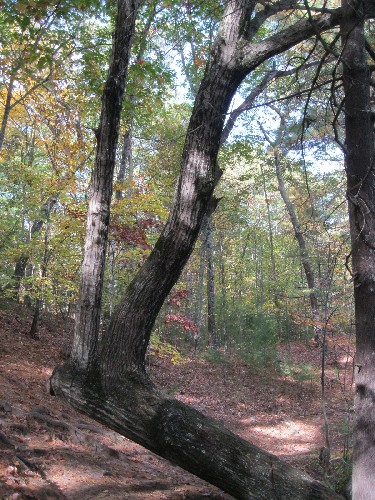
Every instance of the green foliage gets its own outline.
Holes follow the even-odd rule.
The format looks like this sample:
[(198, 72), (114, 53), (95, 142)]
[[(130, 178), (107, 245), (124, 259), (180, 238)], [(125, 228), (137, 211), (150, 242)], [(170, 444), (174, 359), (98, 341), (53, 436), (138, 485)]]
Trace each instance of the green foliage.
[(213, 364), (217, 364), (219, 365), (225, 363), (227, 360), (225, 353), (220, 350), (208, 348), (204, 353), (203, 357), (209, 362)]
[(173, 396), (178, 392), (180, 388), (180, 384), (176, 383), (174, 384), (173, 384), (169, 387), (168, 387), (167, 391), (166, 391), (168, 395)]
[[(95, 154), (95, 130), (99, 120), (100, 98), (108, 66), (116, 3), (86, 0), (40, 1), (4, 0), (1, 4), (0, 94), (4, 106), (11, 77), (15, 80), (11, 113), (0, 158), (0, 249), (0, 286), (14, 297), (14, 267), (19, 258), (27, 259), (29, 268), (22, 284), (24, 295), (42, 300), (45, 307), (52, 310), (65, 309), (77, 300), (80, 264), (82, 259), (88, 187)], [(215, 2), (149, 2), (141, 4), (125, 95), (121, 134), (132, 127), (132, 176), (120, 187), (125, 195), (121, 201), (114, 200), (111, 213), (111, 247), (106, 268), (103, 310), (107, 317), (155, 243), (169, 212), (178, 175), (185, 134), (191, 111), (191, 99), (203, 74), (223, 6)], [(237, 349), (255, 365), (274, 364), (278, 338), (291, 340), (306, 329), (301, 319), (309, 314), (309, 293), (301, 268), (299, 251), (278, 189), (273, 165), (274, 151), (266, 148), (252, 111), (229, 143), (224, 145), (220, 154), (220, 166), (225, 170), (216, 194), (222, 199), (213, 217), (216, 318), (220, 346)], [(301, 99), (280, 108), (286, 117), (285, 144), (280, 153), (286, 184), (299, 216), (315, 270), (319, 271), (320, 300), (329, 287), (332, 307), (337, 311), (337, 326), (344, 331), (351, 322), (344, 262), (348, 245), (345, 206), (337, 208), (346, 192), (339, 172), (323, 176), (305, 170), (298, 150), (302, 108)], [(181, 280), (181, 289), (189, 289), (189, 300), (181, 306), (181, 316), (196, 321), (200, 262), (199, 243)], [(299, 64), (300, 55), (292, 51), (292, 57), (280, 56), (258, 68), (242, 86), (243, 97), (261, 83), (267, 71)], [(309, 146), (327, 142), (328, 134), (316, 100), (310, 102), (308, 112), (314, 120), (306, 136)], [(314, 68), (304, 76), (303, 72), (269, 84), (267, 99), (283, 97), (286, 89), (311, 81)], [(165, 315), (157, 322), (159, 334), (191, 352), (195, 335), (172, 326), (165, 334)], [(207, 342), (207, 300), (203, 292), (199, 345), (203, 349)], [(49, 223), (47, 272), (41, 277), (45, 247), (44, 230), (47, 219)], [(258, 38), (267, 36), (275, 30), (273, 24), (265, 24), (258, 33)], [(43, 208), (51, 197), (57, 201), (47, 216)], [(333, 280), (328, 279), (335, 258), (338, 263)], [(32, 226), (40, 219), (43, 229), (33, 233)]]
[(228, 335), (232, 340), (234, 346), (239, 356), (247, 362), (257, 368), (268, 367), (275, 365), (278, 353), (278, 339), (275, 318), (265, 313), (253, 313), (249, 312), (242, 306), (232, 311), (231, 317), (232, 321), (229, 325), (233, 325), (228, 329)]
[(341, 495), (345, 498), (350, 499), (351, 497), (351, 487), (352, 465), (351, 461), (347, 461), (341, 458), (337, 458), (331, 462), (329, 474), (327, 480), (328, 483), (332, 488), (335, 492)]
[(279, 364), (280, 371), (282, 374), (292, 378), (300, 382), (311, 381), (318, 379), (318, 375), (312, 366), (308, 364), (302, 363), (296, 364), (292, 361), (288, 360), (281, 361)]
[(162, 340), (158, 334), (154, 332), (151, 336), (149, 347), (149, 351), (148, 351), (151, 356), (164, 357), (168, 358), (173, 364), (180, 364), (184, 363), (184, 359), (180, 352), (174, 347), (169, 343)]
[(241, 355), (246, 359), (253, 362), (258, 366), (263, 365), (265, 366), (274, 364), (277, 358), (277, 349), (278, 343), (275, 319), (262, 313), (255, 314), (257, 315), (247, 317), (247, 323), (245, 327), (249, 329), (249, 337), (244, 342), (242, 349)]

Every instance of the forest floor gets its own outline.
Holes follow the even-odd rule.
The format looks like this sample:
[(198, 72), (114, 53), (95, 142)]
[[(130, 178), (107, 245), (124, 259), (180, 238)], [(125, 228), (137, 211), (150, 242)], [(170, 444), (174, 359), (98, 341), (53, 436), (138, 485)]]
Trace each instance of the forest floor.
[[(64, 341), (63, 324), (55, 319), (41, 319), (40, 340), (33, 340), (28, 335), (31, 323), (31, 313), (19, 306), (9, 304), (0, 308), (0, 499), (67, 499), (84, 500), (104, 498), (117, 499), (230, 499), (228, 495), (75, 411), (62, 401), (48, 394), (46, 384), (54, 367), (61, 362)], [(220, 421), (237, 434), (319, 479), (325, 475), (319, 455), (324, 443), (324, 425), (320, 382), (321, 350), (305, 341), (297, 341), (279, 349), (279, 371), (268, 369), (256, 370), (244, 362), (218, 358), (215, 362), (199, 357), (186, 358), (184, 363), (173, 365), (167, 357), (151, 356), (150, 369), (152, 379), (169, 393)], [(325, 388), (327, 401), (326, 410), (331, 442), (331, 462), (325, 478), (333, 484), (343, 479), (342, 454), (349, 438), (348, 424), (351, 414), (351, 398), (352, 348), (346, 337), (333, 341), (326, 360)]]

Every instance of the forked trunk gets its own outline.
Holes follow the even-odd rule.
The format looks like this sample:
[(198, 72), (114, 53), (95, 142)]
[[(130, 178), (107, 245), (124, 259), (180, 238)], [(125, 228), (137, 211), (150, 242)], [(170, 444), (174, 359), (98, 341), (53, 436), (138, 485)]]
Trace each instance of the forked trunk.
[[(154, 321), (166, 297), (180, 275), (194, 247), (205, 214), (214, 210), (216, 203), (212, 193), (221, 174), (217, 161), (224, 121), (231, 99), (245, 76), (270, 57), (315, 34), (317, 29), (327, 29), (338, 22), (338, 12), (320, 14), (313, 25), (303, 20), (262, 42), (251, 44), (249, 39), (253, 30), (252, 21), (256, 2), (245, 0), (229, 0), (225, 5), (223, 20), (193, 108), (181, 161), (181, 170), (171, 214), (152, 252), (130, 285), (124, 298), (115, 312), (108, 329), (103, 335), (99, 352), (97, 348), (97, 335), (100, 306), (100, 293), (94, 288), (100, 281), (104, 267), (104, 247), (97, 266), (93, 265), (93, 258), (99, 251), (99, 242), (106, 241), (109, 212), (108, 195), (112, 192), (109, 184), (113, 171), (108, 171), (97, 162), (93, 186), (103, 186), (94, 191), (91, 204), (92, 219), (88, 223), (88, 231), (98, 236), (92, 240), (93, 249), (86, 245), (84, 271), (89, 279), (82, 279), (80, 316), (82, 325), (76, 332), (72, 358), (63, 366), (56, 369), (51, 379), (52, 389), (81, 411), (153, 451), (175, 462), (240, 499), (321, 499), (340, 498), (322, 485), (234, 435), (219, 424), (188, 407), (159, 393), (147, 378), (144, 369), (145, 355)], [(104, 151), (98, 142), (98, 155), (113, 154), (113, 142)], [(103, 135), (108, 123), (99, 129), (99, 138)], [(111, 133), (117, 135), (117, 128), (112, 124)]]

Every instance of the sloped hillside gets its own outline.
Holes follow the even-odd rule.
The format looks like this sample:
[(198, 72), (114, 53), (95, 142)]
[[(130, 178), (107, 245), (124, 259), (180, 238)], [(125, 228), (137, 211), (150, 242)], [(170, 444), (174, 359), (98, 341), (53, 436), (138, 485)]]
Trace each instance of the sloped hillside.
[[(42, 320), (39, 341), (28, 337), (31, 320), (30, 312), (13, 304), (8, 304), (0, 310), (0, 499), (71, 499), (84, 500), (100, 498), (160, 499), (205, 498), (220, 499), (231, 498), (215, 488), (154, 455), (150, 452), (78, 413), (58, 399), (47, 395), (46, 384), (54, 366), (61, 362), (65, 338), (62, 323), (53, 318)], [(210, 362), (200, 357), (185, 359), (183, 364), (173, 365), (168, 358), (153, 356), (150, 365), (151, 376), (158, 385), (201, 411), (222, 421), (238, 434), (321, 479), (324, 471), (318, 457), (324, 442), (321, 428), (323, 424), (319, 381), (320, 355), (319, 350), (302, 341), (289, 346), (289, 350), (280, 352), (280, 363), (284, 366), (280, 373), (255, 371), (242, 361)], [(347, 345), (342, 338), (342, 343), (329, 354), (326, 377), (327, 405), (333, 459), (328, 472), (334, 479), (342, 461), (341, 456), (346, 437), (345, 428), (348, 405), (344, 398), (349, 394), (349, 370), (345, 370), (347, 389), (343, 391), (343, 371), (347, 362)], [(297, 367), (308, 367), (303, 373)], [(295, 365), (285, 360), (295, 359)]]

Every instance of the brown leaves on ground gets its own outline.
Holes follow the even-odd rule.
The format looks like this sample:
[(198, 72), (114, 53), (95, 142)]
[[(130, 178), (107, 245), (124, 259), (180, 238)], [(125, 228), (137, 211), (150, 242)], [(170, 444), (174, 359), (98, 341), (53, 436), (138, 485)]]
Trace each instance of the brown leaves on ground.
[[(46, 384), (54, 367), (62, 361), (62, 354), (66, 338), (63, 324), (55, 319), (43, 319), (40, 330), (40, 341), (35, 341), (28, 337), (32, 314), (21, 307), (8, 304), (7, 309), (0, 309), (0, 499), (69, 499), (84, 500), (101, 498), (122, 499), (168, 499), (231, 498), (215, 488), (139, 446), (78, 413), (58, 399), (48, 395)], [(322, 414), (319, 382), (320, 350), (303, 341), (291, 344), (280, 353), (280, 364), (284, 365), (284, 374), (263, 370), (257, 372), (244, 362), (225, 361), (217, 364), (198, 358), (188, 359), (185, 364), (173, 365), (166, 359), (152, 359), (151, 376), (157, 384), (186, 403), (223, 422), (228, 427), (250, 441), (320, 478), (322, 473), (318, 460), (320, 447), (325, 443), (322, 436)], [(350, 401), (350, 363), (352, 352), (347, 353), (347, 339), (343, 338), (338, 343), (338, 354), (333, 349), (327, 358), (326, 386), (333, 455), (340, 455), (345, 439), (344, 426)], [(311, 373), (298, 374), (297, 368), (309, 364)], [(294, 365), (286, 363), (287, 357), (294, 360)]]

